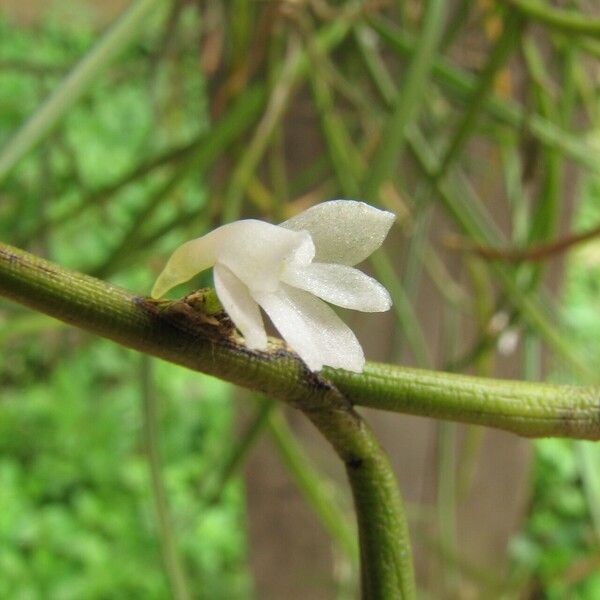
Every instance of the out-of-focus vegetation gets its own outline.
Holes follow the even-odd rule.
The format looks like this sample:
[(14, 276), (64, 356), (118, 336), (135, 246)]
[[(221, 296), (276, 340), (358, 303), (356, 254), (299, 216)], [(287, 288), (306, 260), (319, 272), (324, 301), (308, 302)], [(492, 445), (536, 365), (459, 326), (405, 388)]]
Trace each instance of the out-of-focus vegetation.
[[(65, 350), (43, 377), (39, 371), (30, 372), (37, 357), (29, 355), (30, 365), (22, 365), (18, 386), (5, 383), (0, 411), (0, 507), (0, 595), (5, 598), (168, 597), (168, 582), (164, 573), (151, 488), (140, 400), (140, 358), (105, 342), (86, 343), (76, 353)], [(230, 429), (231, 411), (227, 387), (216, 380), (196, 377), (170, 365), (156, 364), (155, 387), (161, 398), (160, 423), (164, 483), (173, 513), (173, 526), (182, 555), (189, 566), (190, 585), (201, 585), (201, 598), (248, 597), (248, 582), (244, 570), (243, 495), (239, 484), (229, 486), (221, 505), (205, 506), (199, 485), (211, 475), (215, 452)]]
[[(28, 149), (0, 180), (0, 238), (145, 294), (170, 250), (222, 222), (247, 214), (276, 221), (316, 202), (339, 196), (362, 198), (398, 213), (397, 256), (379, 254), (370, 266), (395, 296), (395, 332), (390, 361), (491, 374), (516, 339), (523, 340), (520, 373), (524, 378), (542, 377), (544, 348), (553, 356), (549, 376), (589, 382), (600, 354), (598, 307), (600, 264), (596, 242), (554, 251), (550, 245), (571, 229), (560, 224), (575, 204), (574, 232), (593, 228), (600, 222), (597, 148), (599, 25), (588, 2), (546, 3), (541, 17), (533, 2), (440, 1), (383, 3), (197, 2), (161, 2), (129, 35), (123, 51), (101, 68), (77, 101), (60, 112), (49, 134)], [(225, 384), (164, 364), (154, 363), (4, 302), (0, 314), (0, 598), (154, 598), (177, 597), (248, 598), (252, 592), (246, 565), (243, 489), (233, 475), (261, 433), (269, 431), (297, 483), (351, 571), (353, 547), (347, 521), (282, 421), (269, 417), (272, 406), (261, 402), (249, 429), (233, 440), (231, 391)], [(528, 516), (510, 546), (511, 568), (480, 579), (461, 561), (454, 522), (461, 469), (451, 457), (458, 441), (452, 424), (440, 428), (438, 478), (439, 537), (449, 563), (420, 582), (425, 593), (460, 597), (462, 578), (477, 586), (479, 597), (592, 598), (600, 597), (600, 458), (594, 446), (554, 440), (537, 443)], [(78, 8), (70, 22), (46, 16), (36, 26), (18, 27), (0, 11), (0, 166), (21, 126), (60, 85), (73, 65), (96, 47), (98, 33)], [(441, 342), (434, 352), (418, 312), (424, 279), (438, 302)], [(546, 262), (569, 251), (560, 311), (546, 288)], [(480, 431), (469, 429), (463, 460), (476, 461)], [(542, 262), (512, 261), (510, 252), (541, 249)], [(339, 596), (356, 579), (356, 573), (340, 577)], [(581, 173), (587, 174), (581, 196), (572, 193)], [(162, 466), (159, 484), (150, 476), (157, 457)], [(456, 236), (447, 244), (444, 228)]]
[[(596, 444), (566, 440), (542, 440), (536, 443), (536, 458), (532, 473), (532, 491), (530, 512), (522, 532), (510, 543), (515, 577), (528, 583), (529, 593), (553, 599), (568, 597), (591, 599), (600, 594), (600, 557), (597, 552), (600, 542), (600, 516), (598, 501), (600, 490), (600, 452)], [(563, 293), (564, 298), (563, 311), (572, 335), (589, 356), (591, 364), (597, 364), (600, 357), (600, 321), (597, 316), (600, 303), (600, 246), (598, 241), (591, 242), (573, 251), (569, 259)], [(593, 177), (582, 186), (580, 202), (574, 221), (580, 230), (589, 230), (600, 222), (600, 181)]]
[[(147, 377), (157, 403), (162, 476), (169, 504), (171, 523), (190, 588), (198, 598), (249, 598), (251, 592), (245, 563), (244, 494), (238, 480), (227, 486), (218, 504), (207, 503), (203, 494), (232, 429), (232, 410), (229, 385), (158, 361), (149, 375), (144, 369), (140, 355), (68, 329), (57, 322), (2, 304), (0, 338), (2, 344), (0, 418), (0, 598), (166, 598), (170, 596), (148, 462), (148, 445), (142, 397), (149, 392), (143, 381)], [(137, 167), (141, 159), (176, 141), (183, 145), (206, 127), (204, 83), (190, 56), (176, 65), (186, 75), (176, 79), (177, 90), (161, 79), (170, 77), (161, 69), (153, 73), (147, 55), (160, 37), (164, 15), (159, 15), (140, 39), (68, 114), (59, 131), (46, 142), (41, 151), (24, 159), (0, 191), (0, 235), (48, 254), (69, 265), (91, 271), (107, 265), (135, 211), (146, 201), (151, 181), (135, 182), (108, 207), (96, 205), (97, 196), (76, 216), (68, 218), (85, 198)], [(0, 138), (5, 140), (98, 38), (96, 32), (82, 21), (74, 23), (45, 21), (34, 28), (15, 28), (4, 15), (0, 22)], [(190, 184), (162, 208), (161, 220), (175, 217), (185, 205), (202, 206), (206, 193), (193, 176)], [(117, 279), (124, 285), (144, 292), (152, 282), (146, 259), (130, 262)], [(192, 35), (197, 22), (190, 13), (182, 20), (182, 29)], [(178, 95), (185, 99), (171, 111), (166, 106)], [(169, 124), (154, 116), (163, 112)]]

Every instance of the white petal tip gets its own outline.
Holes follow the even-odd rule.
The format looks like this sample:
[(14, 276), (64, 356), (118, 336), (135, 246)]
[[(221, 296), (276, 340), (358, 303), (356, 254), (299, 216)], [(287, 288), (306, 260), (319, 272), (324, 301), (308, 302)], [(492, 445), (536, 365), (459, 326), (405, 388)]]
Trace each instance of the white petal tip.
[(298, 352), (299, 356), (306, 365), (310, 371), (315, 372), (321, 371), (324, 367), (330, 367), (336, 369), (341, 369), (356, 373), (360, 373), (364, 370), (365, 362), (365, 358), (362, 349), (357, 341), (356, 344), (348, 347), (341, 348), (338, 356), (319, 356), (315, 351), (309, 355), (303, 352)]
[(264, 337), (260, 336), (248, 336), (243, 339), (247, 348), (251, 350), (264, 351), (268, 349), (268, 343), (266, 335)]
[[(392, 299), (387, 290), (382, 286), (382, 296), (376, 306), (376, 308), (370, 312), (385, 312), (391, 309), (393, 305)], [(383, 293), (385, 291), (385, 296)]]
[(363, 301), (362, 305), (353, 308), (362, 312), (377, 313), (385, 312), (391, 309), (393, 303), (388, 291), (380, 284), (376, 282), (378, 287), (374, 291), (369, 298)]
[(342, 369), (351, 372), (358, 373), (358, 374), (363, 372), (365, 364), (365, 360), (361, 363), (342, 365), (335, 365), (337, 366), (331, 368)]

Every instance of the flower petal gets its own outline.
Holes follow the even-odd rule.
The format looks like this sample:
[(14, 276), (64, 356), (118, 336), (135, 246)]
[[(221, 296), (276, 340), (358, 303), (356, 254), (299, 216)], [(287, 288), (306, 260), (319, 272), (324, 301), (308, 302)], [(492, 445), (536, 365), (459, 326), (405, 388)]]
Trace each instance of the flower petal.
[(216, 263), (213, 273), (216, 292), (225, 310), (233, 322), (243, 335), (247, 346), (250, 348), (263, 350), (267, 348), (267, 337), (259, 307), (250, 294), (245, 284), (241, 281), (225, 266)]
[(276, 289), (283, 262), (287, 260), (302, 264), (308, 264), (314, 256), (314, 246), (308, 233), (294, 231), (275, 225), (255, 220), (241, 220), (220, 227), (202, 237), (185, 243), (174, 251), (154, 285), (151, 295), (154, 299), (160, 297), (177, 285), (187, 281), (200, 272), (212, 266), (218, 261), (224, 264), (246, 284), (264, 290), (272, 290)]
[(330, 307), (320, 300), (307, 292), (282, 284), (279, 290), (273, 293), (251, 293), (255, 299), (266, 312), (284, 339), (312, 371), (317, 371), (324, 365), (360, 372), (364, 369), (365, 358), (361, 347), (355, 335)]
[(222, 234), (222, 228), (218, 228), (204, 236), (187, 242), (177, 248), (173, 253), (154, 284), (151, 294), (152, 298), (159, 298), (176, 286), (187, 281), (200, 272), (214, 265), (216, 259), (215, 254), (218, 241)]
[(314, 256), (314, 244), (306, 231), (298, 232), (260, 221), (254, 220), (242, 220), (222, 227), (227, 229), (226, 233), (219, 241), (216, 253), (217, 262), (225, 265), (245, 284), (253, 290), (266, 291), (275, 291), (279, 284), (279, 277), (285, 262), (308, 264)]
[(342, 307), (367, 312), (382, 312), (388, 310), (392, 304), (391, 298), (386, 288), (374, 279), (355, 268), (344, 265), (324, 263), (313, 263), (306, 266), (299, 266), (291, 265), (283, 271), (281, 279), (287, 284), (314, 294), (326, 301)]
[(354, 265), (364, 260), (382, 244), (395, 218), (393, 213), (377, 209), (363, 202), (351, 200), (331, 200), (314, 206), (281, 224), (281, 226), (296, 231), (305, 230), (309, 232), (316, 248), (314, 261), (350, 265)]

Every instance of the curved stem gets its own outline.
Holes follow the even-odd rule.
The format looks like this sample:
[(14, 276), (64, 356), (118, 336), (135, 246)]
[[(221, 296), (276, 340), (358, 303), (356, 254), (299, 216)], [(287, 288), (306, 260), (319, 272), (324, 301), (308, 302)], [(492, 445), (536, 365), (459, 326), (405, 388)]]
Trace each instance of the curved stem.
[(556, 436), (583, 439), (600, 439), (600, 389), (591, 386), (583, 387), (500, 380), (369, 363), (362, 374), (327, 368), (318, 375), (309, 372), (297, 356), (279, 345), (266, 352), (250, 351), (233, 337), (224, 335), (219, 328), (203, 321), (201, 312), (185, 299), (174, 302), (155, 302), (94, 278), (70, 271), (19, 249), (0, 243), (0, 295), (129, 347), (255, 390), (303, 409), (347, 407), (349, 403), (386, 410), (500, 428), (530, 437)]
[(357, 413), (351, 409), (322, 408), (302, 411), (328, 440), (344, 463), (353, 494), (358, 525), (361, 559), (361, 599), (366, 600), (396, 600), (400, 590), (402, 600), (414, 600), (416, 593), (408, 526), (401, 496), (389, 461), (370, 429)]

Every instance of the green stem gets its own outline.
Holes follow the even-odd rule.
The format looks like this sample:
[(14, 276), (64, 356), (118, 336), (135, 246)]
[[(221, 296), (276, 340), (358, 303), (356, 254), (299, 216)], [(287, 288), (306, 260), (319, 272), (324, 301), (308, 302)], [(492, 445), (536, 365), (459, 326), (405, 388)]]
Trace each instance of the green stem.
[(600, 36), (600, 19), (576, 11), (560, 9), (550, 6), (547, 2), (543, 2), (527, 0), (509, 0), (509, 3), (519, 12), (528, 18), (536, 21), (541, 24), (568, 34), (574, 34), (594, 36)]
[(276, 406), (276, 402), (265, 397), (258, 397), (256, 411), (249, 425), (240, 436), (234, 445), (229, 447), (227, 455), (219, 467), (217, 472), (211, 478), (203, 494), (208, 504), (215, 504), (219, 501), (228, 481), (243, 464), (268, 423), (269, 416)]
[(441, 160), (435, 177), (441, 179), (455, 160), (459, 156), (468, 140), (473, 132), (476, 123), (488, 99), (493, 91), (493, 84), (498, 73), (504, 66), (517, 46), (520, 39), (521, 21), (518, 16), (509, 14), (503, 23), (502, 35), (491, 53), (485, 66), (480, 75), (476, 86), (458, 125)]
[(426, 367), (432, 365), (432, 360), (424, 332), (417, 317), (412, 303), (401, 281), (397, 278), (392, 261), (382, 248), (370, 257), (370, 261), (375, 271), (377, 277), (389, 291), (393, 301), (393, 309), (396, 314), (397, 321), (400, 327), (415, 361), (420, 366)]
[(370, 201), (376, 201), (381, 187), (389, 177), (398, 161), (404, 146), (407, 127), (419, 113), (426, 87), (435, 60), (437, 48), (443, 32), (444, 19), (447, 3), (443, 0), (429, 0), (424, 7), (422, 29), (401, 90), (397, 95), (392, 108), (392, 113), (384, 125), (381, 141), (370, 163), (371, 165), (363, 189), (363, 196)]
[[(526, 131), (541, 142), (558, 149), (573, 160), (595, 173), (599, 170), (593, 147), (582, 139), (580, 134), (568, 132), (545, 119), (539, 114), (530, 115), (516, 102), (500, 98), (496, 95), (492, 95), (487, 98), (484, 108), (487, 115), (500, 124), (507, 125), (516, 131)], [(480, 79), (450, 62), (438, 56), (433, 66), (432, 76), (444, 89), (449, 96), (455, 98), (463, 107), (468, 105)], [(415, 42), (403, 32), (378, 15), (371, 15), (369, 22), (383, 41), (399, 54), (411, 56), (414, 52)]]
[(264, 101), (264, 91), (259, 87), (249, 87), (237, 100), (227, 113), (212, 127), (209, 138), (205, 144), (197, 146), (175, 169), (168, 179), (161, 184), (147, 199), (145, 204), (135, 216), (122, 236), (120, 241), (104, 261), (94, 269), (93, 274), (99, 277), (104, 277), (116, 270), (138, 250), (145, 226), (165, 200), (176, 191), (185, 179), (193, 172), (205, 173), (231, 144), (236, 137), (248, 127), (258, 113)]
[(335, 500), (329, 492), (330, 488), (319, 475), (283, 417), (280, 411), (272, 411), (268, 417), (268, 425), (271, 438), (288, 470), (308, 503), (313, 509), (331, 538), (335, 541), (348, 559), (356, 562), (358, 551), (352, 530), (345, 519), (343, 513), (335, 504)]
[(358, 414), (351, 409), (322, 408), (303, 411), (330, 443), (343, 461), (352, 490), (358, 523), (361, 560), (361, 599), (366, 600), (412, 600), (416, 598), (416, 591), (408, 527), (403, 504), (391, 465), (372, 432)]
[(370, 362), (363, 375), (344, 373), (344, 377), (332, 377), (340, 391), (354, 403), (378, 409), (500, 428), (528, 437), (570, 437), (578, 439), (600, 439), (600, 390), (593, 386), (573, 386), (494, 379), (398, 367)]
[[(235, 220), (239, 217), (242, 207), (243, 196), (248, 183), (264, 154), (267, 148), (276, 127), (280, 123), (297, 81), (300, 77), (304, 76), (309, 65), (307, 54), (292, 44), (290, 51), (276, 85), (270, 96), (269, 102), (252, 138), (248, 144), (239, 162), (231, 176), (231, 181), (227, 189), (223, 211), (223, 221), (227, 222)], [(315, 47), (320, 51), (330, 50), (340, 43), (346, 36), (350, 28), (350, 22), (342, 19), (325, 26), (315, 33)]]
[[(435, 177), (438, 161), (424, 137), (418, 130), (411, 132), (411, 148), (424, 175), (432, 181), (435, 193), (457, 225), (462, 229), (474, 240), (490, 245), (499, 244), (502, 236), (478, 197), (458, 173), (449, 173), (444, 181), (438, 181)], [(523, 290), (516, 280), (513, 272), (502, 265), (492, 265), (493, 272), (515, 308), (518, 308), (523, 317), (531, 327), (537, 330), (550, 347), (576, 372), (590, 381), (595, 381), (595, 374), (588, 366), (578, 350), (572, 346), (558, 330), (554, 324), (555, 317), (548, 304)]]
[(198, 325), (187, 302), (157, 303), (108, 283), (66, 269), (19, 249), (0, 243), (0, 294), (24, 305), (132, 348), (199, 371), (213, 375), (305, 409), (347, 407), (347, 402), (379, 409), (501, 428), (528, 437), (560, 436), (581, 439), (600, 439), (600, 389), (592, 386), (583, 387), (500, 380), (369, 363), (362, 374), (327, 368), (319, 375), (311, 374), (294, 354), (281, 348), (268, 352), (251, 351), (227, 337), (219, 337), (207, 326)]
[[(397, 598), (399, 589), (404, 599), (414, 598), (414, 586), (409, 539), (400, 497), (390, 465), (369, 430), (332, 385), (307, 371), (294, 356), (281, 350), (274, 354), (249, 352), (229, 339), (207, 336), (205, 330), (192, 331), (192, 323), (181, 322), (182, 312), (172, 313), (170, 319), (161, 318), (165, 313), (153, 313), (148, 301), (89, 277), (59, 269), (48, 262), (19, 251), (0, 246), (1, 281), (0, 292), (69, 322), (86, 328), (132, 347), (193, 368), (220, 376), (254, 389), (260, 389), (298, 405), (327, 437), (346, 464), (357, 510), (361, 551), (364, 598)], [(183, 302), (173, 303), (183, 309)]]
[(142, 356), (142, 394), (145, 440), (151, 477), (152, 491), (154, 498), (162, 551), (166, 570), (171, 586), (174, 600), (189, 600), (190, 595), (184, 570), (178, 555), (175, 535), (173, 530), (171, 517), (169, 513), (167, 495), (164, 485), (161, 470), (161, 462), (159, 444), (157, 403), (152, 378), (152, 368), (151, 359), (147, 356)]
[[(502, 238), (501, 234), (478, 198), (464, 181), (460, 187), (465, 188), (456, 194), (454, 183), (458, 181), (457, 173), (449, 173), (445, 179), (441, 177), (451, 164), (450, 160), (441, 162), (432, 151), (427, 141), (416, 126), (406, 133), (412, 150), (425, 177), (432, 185), (436, 195), (459, 226), (467, 232), (472, 239), (481, 241), (492, 245)], [(551, 311), (535, 298), (522, 290), (511, 271), (499, 265), (494, 265), (493, 269), (515, 307), (519, 308), (530, 325), (540, 332), (549, 345), (556, 353), (567, 361), (574, 371), (593, 381), (594, 375), (580, 355), (564, 338), (552, 324)], [(481, 109), (484, 97), (489, 97), (488, 90), (492, 75), (508, 54), (514, 40), (508, 33), (506, 39), (498, 44), (491, 61), (485, 71), (484, 83), (473, 91), (473, 103)], [(451, 142), (450, 149), (446, 156), (452, 157), (464, 142), (470, 125), (477, 114), (476, 110), (467, 112), (454, 143)]]
[(600, 464), (597, 445), (579, 441), (575, 443), (575, 452), (578, 459), (585, 497), (590, 515), (590, 518), (597, 544), (600, 539), (600, 475), (598, 468)]
[(49, 228), (62, 226), (79, 216), (88, 209), (102, 207), (117, 193), (127, 186), (172, 163), (178, 163), (185, 159), (200, 147), (208, 144), (207, 137), (213, 132), (209, 130), (196, 136), (193, 141), (165, 151), (152, 158), (140, 163), (123, 174), (110, 183), (96, 189), (87, 192), (76, 205), (68, 207), (56, 214), (51, 215), (39, 222), (29, 231), (18, 238), (23, 240), (23, 245), (28, 240), (35, 239), (44, 231)]
[[(456, 482), (456, 470), (457, 466), (455, 453), (456, 439), (456, 425), (452, 423), (441, 422), (439, 426), (437, 440), (438, 447), (437, 452), (437, 510), (440, 542), (444, 548), (453, 553), (457, 551), (457, 505)], [(443, 588), (449, 597), (455, 597), (459, 584), (458, 573), (452, 564), (444, 562), (441, 566), (441, 572), (443, 583)]]

